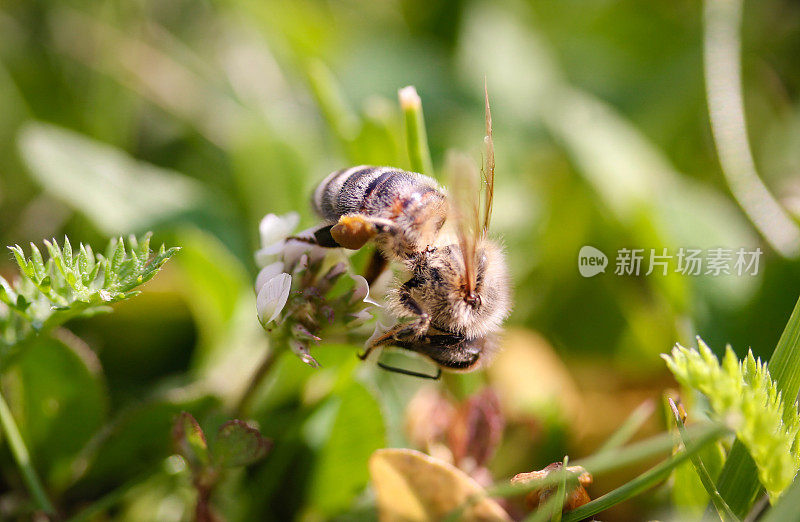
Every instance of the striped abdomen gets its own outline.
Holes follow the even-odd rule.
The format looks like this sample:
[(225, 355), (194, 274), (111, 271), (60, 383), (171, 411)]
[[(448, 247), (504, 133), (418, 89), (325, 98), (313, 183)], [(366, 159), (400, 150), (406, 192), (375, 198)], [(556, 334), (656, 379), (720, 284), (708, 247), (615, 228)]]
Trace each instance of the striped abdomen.
[(313, 205), (316, 212), (328, 223), (335, 223), (343, 216), (357, 214), (372, 218), (387, 219), (397, 224), (398, 231), (393, 238), (378, 238), (379, 244), (399, 255), (404, 256), (424, 248), (432, 242), (445, 220), (447, 209), (445, 196), (434, 180), (426, 176), (389, 167), (358, 166), (332, 173), (319, 184), (313, 193)]
[(412, 206), (437, 203), (445, 198), (434, 180), (426, 176), (389, 167), (359, 166), (334, 172), (325, 178), (315, 189), (313, 201), (315, 210), (324, 219), (332, 222), (347, 214), (360, 213), (374, 216), (389, 217), (382, 215), (398, 208), (407, 210)]

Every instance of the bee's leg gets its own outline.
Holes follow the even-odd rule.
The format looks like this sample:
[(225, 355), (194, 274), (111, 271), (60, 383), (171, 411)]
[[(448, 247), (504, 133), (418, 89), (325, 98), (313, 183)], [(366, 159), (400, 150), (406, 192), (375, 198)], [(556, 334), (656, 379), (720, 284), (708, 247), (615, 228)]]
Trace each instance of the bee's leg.
[(366, 359), (369, 355), (371, 351), (380, 346), (391, 344), (396, 341), (410, 341), (418, 339), (426, 334), (430, 323), (430, 316), (419, 305), (413, 298), (408, 290), (409, 285), (412, 284), (413, 279), (401, 287), (400, 294), (400, 303), (410, 312), (416, 316), (416, 320), (406, 323), (401, 323), (396, 325), (382, 335), (372, 340), (366, 349), (364, 353), (359, 355), (362, 360)]
[(313, 232), (313, 237), (303, 236), (289, 236), (286, 240), (293, 240), (307, 243), (326, 248), (341, 248), (341, 246), (335, 241), (331, 235), (331, 230), (334, 225), (327, 225), (318, 229)]
[(391, 233), (397, 231), (397, 225), (390, 220), (372, 217), (361, 214), (350, 214), (340, 217), (339, 221), (331, 227), (330, 234), (333, 240), (340, 246), (348, 249), (357, 250), (361, 248), (379, 233)]
[(371, 286), (374, 282), (384, 271), (388, 265), (388, 260), (378, 248), (372, 254), (369, 262), (364, 273), (364, 276), (368, 284)]

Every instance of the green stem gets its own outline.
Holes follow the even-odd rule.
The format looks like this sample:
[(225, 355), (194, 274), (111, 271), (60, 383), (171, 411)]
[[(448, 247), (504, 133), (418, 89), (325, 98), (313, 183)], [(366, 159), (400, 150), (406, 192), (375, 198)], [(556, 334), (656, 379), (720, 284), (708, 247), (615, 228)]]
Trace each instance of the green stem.
[(278, 357), (278, 354), (284, 350), (275, 346), (283, 343), (272, 343), (259, 366), (250, 378), (249, 382), (237, 404), (234, 411), (236, 416), (246, 416), (250, 408), (256, 392), (260, 384), (269, 373)]
[[(739, 522), (740, 518), (735, 515), (720, 494), (715, 485), (714, 482), (698, 454), (692, 454), (691, 460), (695, 468), (695, 470), (711, 500), (721, 520), (724, 522), (732, 521)], [(675, 419), (680, 439), (685, 448), (690, 444), (690, 440), (685, 428), (682, 418), (674, 401), (670, 397), (669, 405)]]
[(406, 138), (411, 170), (422, 174), (431, 175), (433, 171), (432, 162), (429, 149), (420, 96), (412, 85), (399, 90), (398, 94), (405, 121)]
[(9, 446), (13, 456), (22, 474), (23, 479), (34, 500), (40, 509), (49, 514), (55, 514), (55, 510), (46, 493), (34, 469), (30, 460), (30, 455), (8, 406), (0, 392), (0, 423), (8, 441)]

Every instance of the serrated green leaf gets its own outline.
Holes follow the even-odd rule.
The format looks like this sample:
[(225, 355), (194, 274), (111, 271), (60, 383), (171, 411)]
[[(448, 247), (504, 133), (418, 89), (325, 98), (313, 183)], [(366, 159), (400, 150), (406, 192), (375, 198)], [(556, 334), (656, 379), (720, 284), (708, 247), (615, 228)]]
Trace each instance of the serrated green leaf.
[(95, 256), (93, 250), (90, 245), (86, 244), (81, 244), (82, 249), (86, 252), (87, 261), (89, 271), (93, 270), (96, 263)]
[[(756, 465), (742, 441), (737, 439), (734, 443), (719, 479), (719, 490), (731, 507), (741, 516), (745, 516), (757, 499), (761, 488)], [(796, 398), (800, 387), (800, 336), (800, 299), (798, 299), (769, 362), (770, 372), (775, 381), (777, 390), (785, 397)], [(789, 400), (784, 403), (784, 423), (789, 424), (798, 413), (794, 401)]]
[(111, 259), (111, 272), (118, 272), (121, 267), (124, 260), (126, 256), (126, 250), (123, 238), (120, 237), (115, 248), (114, 253)]
[(99, 262), (91, 264), (93, 266), (90, 273), (87, 277), (87, 286), (91, 284), (91, 283), (95, 281), (101, 268), (103, 268), (105, 264), (104, 260), (103, 262)]
[(72, 248), (68, 237), (66, 235), (64, 238), (63, 255), (66, 262), (71, 266), (73, 257), (72, 256)]
[(31, 263), (33, 267), (35, 276), (35, 282), (39, 282), (46, 274), (47, 271), (42, 258), (41, 253), (38, 248), (35, 244), (31, 242), (30, 244), (31, 248)]
[(150, 254), (149, 249), (150, 242), (152, 235), (151, 231), (144, 235), (139, 250), (139, 258), (141, 263), (146, 263), (148, 259)]
[(216, 465), (226, 468), (245, 466), (252, 464), (265, 456), (271, 447), (271, 442), (263, 437), (258, 430), (249, 426), (241, 420), (231, 420), (222, 425), (217, 434), (213, 447), (213, 458)]
[(87, 252), (85, 246), (81, 243), (80, 249), (77, 255), (77, 269), (81, 276), (80, 280), (83, 286), (88, 285), (90, 281), (89, 277), (91, 273), (89, 261)]
[(23, 295), (19, 294), (17, 298), (15, 306), (18, 310), (23, 311), (25, 311), (30, 305), (31, 304)]
[(15, 306), (16, 298), (16, 294), (6, 279), (0, 276), (0, 300), (10, 306)]
[[(10, 247), (25, 278), (32, 282), (21, 285), (22, 290), (13, 292), (12, 307), (24, 312), (33, 302), (42, 301), (49, 302), (49, 306), (33, 307), (29, 317), (25, 316), (14, 327), (17, 332), (8, 338), (22, 339), (33, 330), (39, 331), (54, 328), (72, 317), (91, 315), (105, 303), (109, 303), (132, 297), (140, 293), (133, 289), (152, 278), (176, 249), (171, 249), (162, 256), (142, 262), (137, 251), (127, 252), (122, 240), (111, 240), (108, 247), (117, 270), (112, 270), (107, 257), (95, 255), (90, 247), (79, 243), (76, 251), (65, 238), (66, 254), (55, 240), (44, 241), (49, 257), (45, 264), (40, 251), (32, 243), (30, 260), (26, 258), (22, 249), (18, 246)], [(97, 280), (100, 270), (104, 272), (102, 284)], [(140, 247), (147, 244), (147, 238), (142, 242), (136, 242)], [(12, 294), (6, 293), (9, 301)]]
[(13, 252), (16, 261), (23, 275), (29, 279), (33, 281), (35, 275), (34, 270), (32, 264), (28, 263), (25, 257), (24, 252), (19, 245), (15, 245), (7, 247)]
[[(721, 366), (703, 341), (698, 339), (699, 351), (689, 349), (676, 345), (670, 356), (664, 356), (669, 368), (681, 384), (698, 390), (707, 397), (714, 413), (719, 419), (733, 423), (737, 438), (747, 449), (756, 465), (759, 479), (774, 502), (790, 483), (800, 467), (800, 418), (795, 411), (794, 416), (784, 417), (784, 405), (776, 384), (770, 377), (766, 365), (749, 353), (741, 363), (737, 362), (732, 349), (728, 347)], [(730, 501), (724, 490), (720, 488), (723, 497), (737, 515), (741, 515), (745, 506)]]
[(139, 244), (138, 240), (135, 235), (131, 234), (128, 237), (128, 247), (131, 252), (132, 253), (136, 253), (138, 249)]

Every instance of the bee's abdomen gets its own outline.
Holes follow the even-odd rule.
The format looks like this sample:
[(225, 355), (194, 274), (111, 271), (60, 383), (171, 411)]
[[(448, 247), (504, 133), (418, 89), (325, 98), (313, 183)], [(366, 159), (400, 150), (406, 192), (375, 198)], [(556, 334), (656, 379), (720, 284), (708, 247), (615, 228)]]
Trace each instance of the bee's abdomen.
[(398, 201), (402, 203), (416, 197), (418, 199), (429, 192), (438, 192), (433, 181), (425, 176), (388, 167), (359, 166), (334, 172), (325, 178), (314, 191), (313, 204), (316, 211), (324, 220), (335, 221), (344, 215), (354, 213), (378, 214), (389, 208)]

